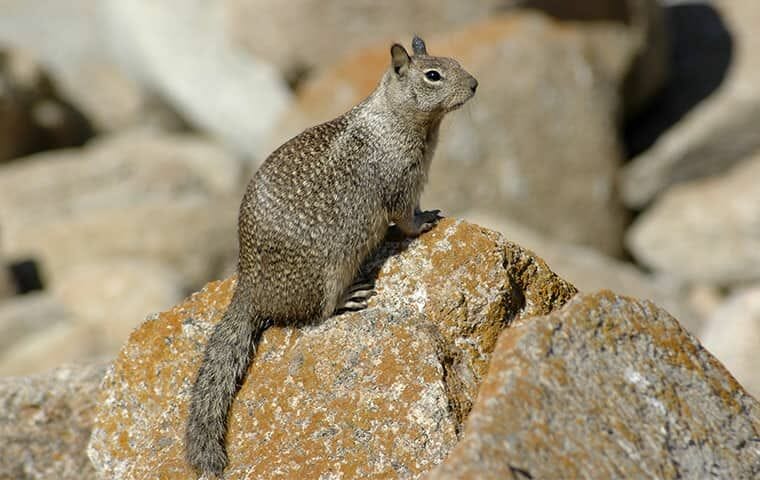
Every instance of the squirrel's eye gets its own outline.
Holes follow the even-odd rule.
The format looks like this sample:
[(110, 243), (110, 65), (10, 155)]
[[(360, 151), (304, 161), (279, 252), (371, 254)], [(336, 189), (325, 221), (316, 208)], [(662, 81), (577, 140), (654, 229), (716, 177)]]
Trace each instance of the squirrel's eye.
[(435, 70), (430, 70), (426, 72), (425, 71), (425, 75), (428, 80), (436, 82), (440, 80), (441, 80), (441, 76), (439, 72)]

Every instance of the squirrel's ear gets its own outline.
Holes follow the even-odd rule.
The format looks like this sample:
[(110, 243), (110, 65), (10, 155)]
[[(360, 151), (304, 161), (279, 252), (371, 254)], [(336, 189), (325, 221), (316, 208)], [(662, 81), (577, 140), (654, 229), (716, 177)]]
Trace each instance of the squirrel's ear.
[(414, 55), (427, 55), (426, 45), (423, 39), (416, 35), (413, 36), (412, 42), (412, 46)]
[(396, 74), (403, 75), (406, 71), (411, 60), (407, 52), (404, 47), (399, 44), (394, 44), (391, 48), (392, 65), (394, 70)]

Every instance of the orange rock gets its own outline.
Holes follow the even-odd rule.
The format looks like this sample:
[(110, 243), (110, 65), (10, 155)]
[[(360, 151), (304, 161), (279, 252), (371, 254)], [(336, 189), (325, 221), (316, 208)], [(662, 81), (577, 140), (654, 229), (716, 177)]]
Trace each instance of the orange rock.
[[(319, 325), (269, 328), (231, 409), (228, 439), (229, 466), (225, 478), (317, 478), (324, 474), (352, 478), (416, 477), (442, 461), (459, 439), (461, 427), (486, 370), (498, 334), (512, 322), (521, 324), (527, 316), (547, 313), (565, 303), (575, 292), (574, 287), (553, 274), (541, 260), (495, 233), (464, 222), (447, 219), (417, 240), (384, 244), (369, 266), (377, 271), (376, 291), (367, 310), (333, 317)], [(109, 478), (183, 478), (192, 476), (183, 459), (183, 439), (189, 393), (208, 335), (229, 302), (234, 279), (212, 283), (170, 311), (147, 320), (130, 338), (104, 381), (99, 412), (88, 452), (99, 472)]]

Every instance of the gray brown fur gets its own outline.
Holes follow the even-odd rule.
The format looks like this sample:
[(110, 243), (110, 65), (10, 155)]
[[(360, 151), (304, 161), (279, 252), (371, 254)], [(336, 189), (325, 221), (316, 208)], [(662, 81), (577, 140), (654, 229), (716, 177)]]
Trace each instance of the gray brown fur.
[[(391, 47), (391, 65), (373, 94), (339, 118), (306, 130), (270, 154), (249, 184), (240, 208), (238, 281), (230, 305), (210, 337), (193, 391), (186, 433), (186, 457), (191, 466), (199, 472), (222, 473), (227, 463), (225, 440), (228, 411), (263, 330), (273, 323), (292, 324), (324, 320), (340, 307), (345, 291), (351, 286), (363, 261), (382, 239), (392, 221), (408, 236), (416, 236), (432, 227), (438, 218), (437, 212), (419, 212), (418, 207), (443, 116), (473, 97), (478, 82), (453, 59), (428, 56), (424, 42), (415, 36), (412, 57), (398, 44)], [(442, 79), (435, 81), (425, 77), (429, 70), (437, 71)]]

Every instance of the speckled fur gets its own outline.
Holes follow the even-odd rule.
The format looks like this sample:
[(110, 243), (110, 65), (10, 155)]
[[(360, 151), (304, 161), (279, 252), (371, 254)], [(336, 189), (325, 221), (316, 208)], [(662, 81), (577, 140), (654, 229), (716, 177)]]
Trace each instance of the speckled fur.
[[(321, 321), (333, 314), (345, 290), (351, 285), (362, 262), (383, 238), (391, 220), (408, 236), (415, 236), (430, 228), (437, 218), (428, 212), (415, 213), (426, 180), (442, 117), (473, 97), (478, 82), (453, 59), (428, 56), (422, 39), (413, 39), (414, 57), (399, 45), (391, 47), (391, 66), (369, 97), (341, 117), (309, 129), (284, 144), (268, 157), (249, 184), (240, 207), (238, 283), (229, 307), (210, 337), (193, 391), (186, 433), (186, 458), (198, 472), (222, 473), (226, 465), (225, 439), (228, 410), (249, 364), (262, 331), (274, 322), (292, 324)], [(442, 78), (432, 82), (424, 73), (434, 68)]]

